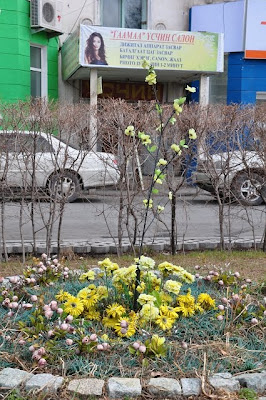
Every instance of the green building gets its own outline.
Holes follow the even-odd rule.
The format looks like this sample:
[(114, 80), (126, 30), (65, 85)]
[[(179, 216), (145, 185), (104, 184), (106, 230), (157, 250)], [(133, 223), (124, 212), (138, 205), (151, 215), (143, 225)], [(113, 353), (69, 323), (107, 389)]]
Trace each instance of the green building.
[(49, 0), (0, 0), (0, 102), (7, 102), (11, 103), (20, 100), (26, 100), (31, 97), (46, 98), (50, 100), (58, 98), (58, 35), (60, 34), (61, 22), (61, 15), (57, 3)]

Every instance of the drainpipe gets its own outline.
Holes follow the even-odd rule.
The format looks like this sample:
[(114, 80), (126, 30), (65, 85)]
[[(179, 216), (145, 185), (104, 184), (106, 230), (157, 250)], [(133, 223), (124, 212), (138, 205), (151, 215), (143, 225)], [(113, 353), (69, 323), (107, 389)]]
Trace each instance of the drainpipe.
[(97, 72), (97, 68), (91, 68), (90, 71), (90, 131), (89, 142), (90, 150), (96, 152), (97, 150), (97, 76), (98, 76)]

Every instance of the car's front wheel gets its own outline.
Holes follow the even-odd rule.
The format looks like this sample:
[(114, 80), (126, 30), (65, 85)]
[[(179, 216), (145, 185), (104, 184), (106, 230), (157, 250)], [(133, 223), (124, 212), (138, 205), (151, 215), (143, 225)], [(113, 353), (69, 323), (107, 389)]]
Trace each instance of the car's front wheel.
[(263, 204), (264, 201), (262, 195), (261, 197), (261, 192), (262, 188), (265, 183), (265, 177), (264, 177), (258, 173), (253, 172), (249, 173), (245, 172), (240, 172), (236, 177), (232, 183), (232, 192), (235, 198), (242, 204), (250, 206), (255, 206)]
[(68, 171), (59, 171), (51, 176), (48, 186), (49, 194), (55, 199), (59, 201), (63, 200), (67, 202), (72, 202), (80, 197), (81, 187), (78, 177), (75, 173)]

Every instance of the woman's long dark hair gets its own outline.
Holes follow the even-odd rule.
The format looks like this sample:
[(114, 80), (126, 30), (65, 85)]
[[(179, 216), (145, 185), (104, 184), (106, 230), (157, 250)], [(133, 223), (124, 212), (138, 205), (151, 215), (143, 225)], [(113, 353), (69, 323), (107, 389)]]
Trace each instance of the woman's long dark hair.
[(100, 60), (106, 63), (105, 48), (105, 47), (102, 35), (101, 34), (97, 32), (93, 32), (87, 40), (87, 45), (85, 49), (85, 56), (87, 60), (90, 60), (90, 62), (95, 59), (95, 55), (93, 45), (93, 41), (94, 37), (96, 37), (100, 38), (101, 42), (101, 45), (99, 49), (99, 57), (102, 59)]

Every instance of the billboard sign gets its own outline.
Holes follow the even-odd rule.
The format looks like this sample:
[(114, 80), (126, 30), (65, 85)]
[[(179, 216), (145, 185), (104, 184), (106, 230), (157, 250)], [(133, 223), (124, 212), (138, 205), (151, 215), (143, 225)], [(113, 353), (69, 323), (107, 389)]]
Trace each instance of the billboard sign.
[(246, 24), (245, 47), (245, 58), (252, 59), (266, 59), (266, 0), (247, 0), (246, 11)]
[(223, 72), (223, 35), (218, 33), (177, 31), (146, 30), (115, 28), (80, 25), (79, 62), (82, 67), (119, 68), (141, 69), (143, 60), (149, 61), (155, 69), (174, 71), (178, 70), (187, 71), (212, 72)]

